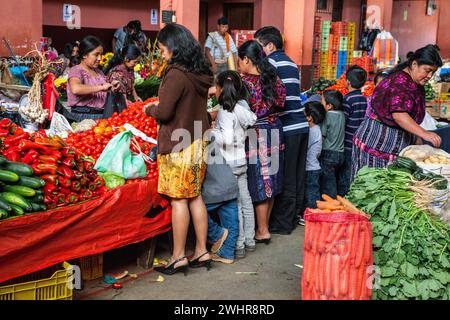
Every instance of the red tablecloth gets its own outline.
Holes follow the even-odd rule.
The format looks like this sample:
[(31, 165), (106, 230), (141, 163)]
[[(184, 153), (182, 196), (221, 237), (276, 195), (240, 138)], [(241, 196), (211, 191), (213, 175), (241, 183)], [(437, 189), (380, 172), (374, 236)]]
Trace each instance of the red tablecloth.
[[(170, 230), (171, 226), (171, 210), (168, 202), (163, 199), (157, 192), (157, 180), (143, 180), (142, 182), (126, 185), (111, 191), (99, 198), (79, 204), (8, 220), (0, 221), (0, 283), (10, 279), (34, 272), (61, 262), (67, 260), (100, 253), (141, 241)], [(163, 211), (152, 218), (145, 215), (153, 208), (160, 206), (164, 207)]]

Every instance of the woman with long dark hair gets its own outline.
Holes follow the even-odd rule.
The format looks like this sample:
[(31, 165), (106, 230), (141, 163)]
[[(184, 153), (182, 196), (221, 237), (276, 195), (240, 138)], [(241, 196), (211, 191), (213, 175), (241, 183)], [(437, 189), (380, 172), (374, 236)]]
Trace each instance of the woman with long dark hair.
[(103, 113), (108, 103), (107, 95), (110, 90), (114, 92), (118, 89), (119, 81), (108, 82), (103, 72), (98, 68), (103, 52), (103, 46), (100, 40), (93, 36), (87, 36), (80, 42), (78, 60), (75, 65), (70, 69), (68, 77), (67, 93), (68, 99), (68, 106), (71, 107), (71, 112), (68, 116), (69, 120), (80, 121), (84, 119), (98, 119), (104, 117)]
[[(193, 268), (205, 267), (209, 269), (212, 260), (206, 246), (208, 224), (206, 207), (201, 195), (201, 191), (206, 169), (206, 143), (203, 139), (203, 135), (209, 127), (209, 121), (207, 113), (207, 106), (208, 90), (213, 84), (212, 72), (200, 45), (187, 28), (177, 24), (168, 24), (159, 33), (157, 39), (163, 57), (169, 64), (159, 90), (159, 103), (150, 105), (145, 108), (146, 114), (158, 120), (160, 124), (158, 135), (158, 157), (159, 171), (158, 192), (171, 198), (172, 211), (172, 228), (174, 243), (172, 256), (166, 266), (154, 268), (157, 271), (166, 274), (173, 274), (179, 271), (186, 271), (188, 265)], [(192, 216), (196, 234), (196, 246), (192, 259), (188, 261), (185, 252), (185, 248), (190, 216)]]
[(428, 45), (410, 54), (408, 60), (395, 67), (386, 78), (377, 85), (371, 99), (370, 110), (367, 118), (362, 123), (353, 138), (353, 154), (352, 177), (356, 175), (359, 169), (365, 166), (381, 168), (386, 166), (395, 159), (404, 148), (412, 144), (422, 144), (424, 140), (439, 148), (442, 139), (436, 134), (419, 127), (425, 116), (426, 107), (424, 86), (443, 63), (439, 53), (439, 49), (434, 45)]
[(135, 80), (134, 73), (134, 67), (138, 64), (141, 57), (142, 53), (137, 46), (133, 45), (128, 45), (120, 50), (120, 52), (115, 54), (108, 65), (105, 69), (105, 73), (109, 82), (111, 82), (115, 80), (119, 81), (120, 85), (117, 92), (118, 92), (124, 95), (125, 99), (132, 96), (135, 101), (141, 101), (135, 90), (134, 85)]
[(240, 46), (238, 50), (240, 71), (244, 74), (243, 79), (250, 93), (249, 105), (252, 111), (256, 114), (258, 119), (253, 128), (249, 130), (249, 137), (247, 145), (248, 160), (248, 180), (250, 194), (255, 205), (256, 213), (257, 230), (255, 236), (256, 243), (261, 242), (268, 244), (270, 240), (269, 223), (270, 215), (273, 205), (274, 197), (282, 191), (283, 183), (284, 150), (282, 124), (278, 116), (279, 111), (283, 109), (286, 96), (286, 90), (278, 76), (276, 70), (269, 62), (260, 44), (252, 39)]

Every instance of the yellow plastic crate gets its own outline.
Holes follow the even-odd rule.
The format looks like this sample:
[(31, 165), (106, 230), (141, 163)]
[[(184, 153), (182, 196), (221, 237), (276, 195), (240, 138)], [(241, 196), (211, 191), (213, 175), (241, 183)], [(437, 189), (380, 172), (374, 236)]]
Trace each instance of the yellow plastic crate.
[(63, 270), (56, 271), (50, 278), (16, 284), (0, 287), (0, 300), (72, 300), (73, 296), (73, 288), (68, 284), (72, 279), (73, 270), (71, 265), (67, 262), (63, 262)]

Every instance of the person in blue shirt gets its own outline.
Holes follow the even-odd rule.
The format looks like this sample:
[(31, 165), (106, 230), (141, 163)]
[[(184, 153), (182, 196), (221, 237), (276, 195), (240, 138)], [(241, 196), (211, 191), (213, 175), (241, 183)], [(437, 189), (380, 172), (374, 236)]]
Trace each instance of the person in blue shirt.
[(280, 31), (274, 27), (270, 26), (259, 29), (255, 34), (255, 38), (262, 46), (264, 51), (268, 57), (270, 62), (277, 70), (278, 76), (286, 87), (286, 97), (285, 108), (280, 114), (280, 118), (283, 124), (283, 133), (285, 141), (285, 156), (288, 161), (285, 161), (284, 170), (284, 182), (283, 191), (280, 195), (276, 197), (275, 202), (271, 216), (270, 227), (270, 232), (276, 234), (290, 234), (295, 228), (297, 224), (299, 216), (303, 214), (304, 208), (305, 184), (306, 160), (308, 145), (309, 126), (301, 104), (300, 91), (300, 73), (297, 65), (288, 57), (283, 49), (283, 38)]
[(365, 117), (367, 106), (367, 100), (365, 96), (363, 96), (361, 89), (367, 81), (367, 74), (365, 70), (356, 65), (349, 68), (346, 74), (348, 94), (343, 98), (343, 109), (346, 123), (345, 127), (344, 158), (344, 166), (340, 173), (340, 184), (338, 187), (338, 194), (341, 196), (345, 196), (349, 190), (351, 182), (352, 152), (353, 142), (353, 136)]

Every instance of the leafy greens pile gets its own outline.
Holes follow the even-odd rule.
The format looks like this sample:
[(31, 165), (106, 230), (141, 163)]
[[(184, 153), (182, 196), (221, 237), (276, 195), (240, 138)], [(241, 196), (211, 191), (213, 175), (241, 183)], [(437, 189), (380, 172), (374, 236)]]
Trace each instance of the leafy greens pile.
[(450, 299), (450, 227), (433, 216), (415, 206), (414, 197), (417, 197), (411, 185), (414, 180), (410, 173), (393, 169), (375, 169), (365, 167), (359, 171), (357, 176), (353, 183), (347, 199), (360, 209), (367, 213), (372, 215), (373, 234), (374, 264), (381, 268), (381, 279), (380, 288), (373, 291), (373, 299)]

